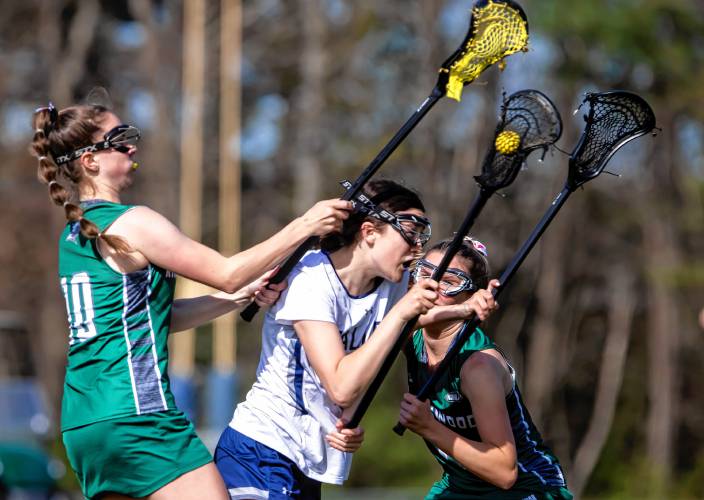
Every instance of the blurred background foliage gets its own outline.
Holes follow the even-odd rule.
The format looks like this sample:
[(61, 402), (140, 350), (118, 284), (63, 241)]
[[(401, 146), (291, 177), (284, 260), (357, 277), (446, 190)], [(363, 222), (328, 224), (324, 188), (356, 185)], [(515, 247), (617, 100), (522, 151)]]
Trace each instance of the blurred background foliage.
[[(638, 92), (653, 105), (661, 132), (623, 148), (607, 168), (621, 177), (604, 175), (580, 191), (559, 215), (502, 299), (502, 309), (486, 328), (511, 357), (535, 421), (565, 467), (570, 486), (579, 496), (598, 498), (704, 498), (704, 397), (698, 387), (704, 376), (704, 339), (696, 318), (704, 302), (704, 86), (704, 7), (696, 0), (592, 0), (588, 2), (522, 0), (531, 28), (530, 52), (509, 57), (504, 73), (492, 68), (465, 90), (461, 104), (443, 99), (381, 170), (380, 176), (400, 180), (421, 192), (433, 221), (435, 240), (450, 234), (476, 193), (473, 180), (492, 134), (503, 93), (533, 87), (550, 95), (562, 113), (566, 128), (558, 147), (570, 152), (582, 130), (582, 113), (572, 114), (584, 92), (620, 88)], [(245, 0), (242, 4), (242, 132), (240, 137), (242, 170), (242, 247), (247, 247), (267, 237), (318, 199), (340, 195), (339, 180), (355, 178), (433, 88), (437, 67), (462, 39), (468, 26), (469, 0), (295, 0)], [(125, 201), (146, 204), (179, 221), (180, 129), (191, 111), (182, 96), (184, 2), (169, 0), (28, 0), (23, 2), (3, 1), (0, 22), (0, 93), (0, 196), (6, 209), (0, 213), (0, 309), (22, 313), (28, 327), (28, 342), (56, 424), (60, 399), (66, 343), (65, 312), (56, 278), (56, 239), (64, 223), (60, 209), (51, 205), (27, 151), (32, 110), (51, 99), (60, 107), (88, 99), (93, 88), (104, 86), (119, 117), (142, 128), (139, 177)], [(440, 473), (418, 436), (391, 434), (405, 380), (399, 362), (365, 419), (367, 437), (345, 488), (326, 491), (331, 496), (348, 497), (361, 490), (370, 499), (382, 493), (358, 488), (410, 488), (409, 497), (420, 496)], [(520, 245), (564, 182), (567, 157), (556, 151), (540, 163), (533, 157), (515, 184), (490, 202), (472, 232), (486, 243), (497, 275)], [(205, 52), (203, 242), (218, 247), (218, 114), (222, 112), (218, 86), (220, 1), (206, 0)], [(259, 352), (259, 320), (239, 326), (237, 354), (240, 398), (253, 379)], [(200, 374), (211, 362), (211, 330), (199, 329), (196, 356)]]

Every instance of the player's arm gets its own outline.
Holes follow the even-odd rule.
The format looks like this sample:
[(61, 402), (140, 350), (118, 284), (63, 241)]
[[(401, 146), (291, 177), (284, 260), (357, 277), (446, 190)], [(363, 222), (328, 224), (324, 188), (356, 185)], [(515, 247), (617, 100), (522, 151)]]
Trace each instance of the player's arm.
[(472, 355), (463, 366), (461, 372), (461, 383), (462, 391), (469, 399), (481, 441), (475, 441), (463, 437), (443, 425), (435, 419), (430, 411), (429, 401), (421, 402), (412, 394), (405, 394), (401, 407), (400, 422), (409, 429), (418, 434), (452, 457), (474, 474), (502, 489), (510, 489), (517, 479), (517, 452), (505, 400), (505, 392), (502, 380), (503, 367), (497, 359), (488, 354), (479, 352)]
[(450, 305), (437, 305), (419, 318), (417, 326), (421, 327), (438, 322), (469, 319), (476, 316), (479, 320), (484, 321), (499, 307), (494, 298), (492, 291), (499, 286), (499, 281), (495, 279), (490, 281), (487, 289), (481, 289), (476, 292), (468, 299), (462, 303)]
[(178, 299), (173, 302), (170, 323), (170, 334), (194, 328), (209, 322), (224, 314), (242, 309), (255, 300), (260, 307), (268, 306), (275, 302), (286, 285), (285, 281), (281, 283), (267, 287), (270, 271), (254, 282), (231, 294), (223, 292), (192, 298)]
[(381, 366), (406, 321), (426, 311), (432, 306), (437, 296), (435, 290), (438, 284), (431, 280), (424, 280), (419, 284), (414, 286), (389, 312), (366, 342), (356, 350), (346, 354), (337, 326), (333, 323), (322, 321), (294, 321), (293, 326), (305, 350), (307, 357), (330, 397), (336, 404), (343, 408), (351, 407), (364, 393)]
[(328, 200), (318, 203), (301, 217), (297, 218), (264, 242), (230, 257), (225, 257), (218, 252), (188, 237), (162, 215), (144, 206), (136, 207), (117, 219), (110, 229), (110, 233), (124, 237), (132, 249), (144, 256), (148, 261), (178, 274), (228, 293), (234, 293), (280, 262), (309, 236), (326, 234), (340, 229), (342, 220), (348, 218), (349, 202), (341, 200)]

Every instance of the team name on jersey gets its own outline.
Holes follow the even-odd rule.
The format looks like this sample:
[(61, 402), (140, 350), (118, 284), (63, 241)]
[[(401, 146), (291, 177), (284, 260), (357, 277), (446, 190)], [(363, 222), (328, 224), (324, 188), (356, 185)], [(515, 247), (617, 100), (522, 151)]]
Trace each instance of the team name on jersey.
[(462, 429), (475, 428), (476, 424), (471, 414), (463, 416), (450, 416), (445, 414), (434, 406), (430, 405), (431, 410), (436, 420), (452, 428)]
[(366, 325), (358, 325), (351, 329), (340, 334), (342, 342), (345, 347), (346, 352), (350, 352), (359, 348), (373, 332), (381, 322), (377, 321), (367, 323)]

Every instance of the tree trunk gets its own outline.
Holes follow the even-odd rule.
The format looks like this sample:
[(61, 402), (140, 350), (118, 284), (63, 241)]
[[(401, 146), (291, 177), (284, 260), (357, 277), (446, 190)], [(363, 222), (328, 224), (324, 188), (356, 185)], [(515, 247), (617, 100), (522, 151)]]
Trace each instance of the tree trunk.
[(581, 496), (592, 473), (609, 435), (623, 378), (624, 369), (631, 332), (636, 303), (633, 279), (625, 270), (621, 269), (611, 273), (607, 288), (610, 292), (607, 336), (603, 351), (593, 410), (587, 431), (576, 452), (570, 477), (571, 481), (570, 486), (577, 499)]
[(325, 32), (325, 22), (321, 0), (302, 0), (298, 11), (303, 33), (303, 40), (299, 65), (301, 80), (294, 106), (297, 118), (297, 131), (295, 135), (295, 143), (293, 165), (295, 212), (299, 215), (312, 205), (320, 196), (322, 174), (320, 164), (320, 158), (322, 154), (323, 134), (321, 118), (324, 112), (325, 98), (326, 57), (324, 48)]
[(673, 215), (677, 209), (665, 200), (678, 199), (672, 173), (675, 168), (674, 147), (674, 116), (661, 112), (658, 121), (665, 131), (657, 138), (657, 145), (653, 144), (654, 156), (653, 163), (662, 167), (652, 171), (651, 184), (644, 197), (639, 211), (643, 237), (645, 261), (643, 267), (648, 271), (647, 304), (647, 331), (649, 360), (648, 365), (648, 388), (649, 410), (647, 421), (647, 456), (653, 469), (653, 490), (662, 494), (669, 483), (673, 467), (676, 413), (679, 405), (677, 351), (679, 345), (680, 325), (676, 296), (667, 276), (681, 263), (678, 235), (672, 221)]
[(540, 263), (539, 276), (536, 287), (537, 305), (536, 317), (531, 329), (526, 366), (526, 395), (534, 422), (541, 428), (550, 397), (554, 389), (556, 370), (556, 349), (559, 332), (558, 323), (564, 292), (564, 279), (565, 259), (570, 236), (569, 211), (564, 210), (553, 221), (539, 244)]

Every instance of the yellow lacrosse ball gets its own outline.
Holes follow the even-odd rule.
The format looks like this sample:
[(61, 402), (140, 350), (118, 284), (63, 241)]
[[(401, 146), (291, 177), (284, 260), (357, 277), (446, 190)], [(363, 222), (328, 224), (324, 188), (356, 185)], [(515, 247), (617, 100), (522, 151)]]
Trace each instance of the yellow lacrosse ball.
[(520, 144), (520, 138), (519, 134), (514, 131), (506, 130), (498, 134), (495, 141), (495, 147), (498, 152), (505, 155), (511, 154), (515, 152), (518, 148)]

